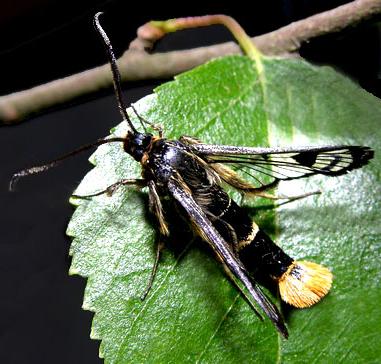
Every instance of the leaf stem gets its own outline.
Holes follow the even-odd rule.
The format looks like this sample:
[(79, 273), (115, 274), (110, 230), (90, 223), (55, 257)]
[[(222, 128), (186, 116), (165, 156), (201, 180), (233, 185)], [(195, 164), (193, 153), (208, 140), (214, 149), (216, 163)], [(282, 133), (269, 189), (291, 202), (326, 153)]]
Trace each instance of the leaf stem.
[[(236, 20), (229, 16), (220, 14), (215, 15), (210, 15), (195, 17), (191, 17), (171, 19), (164, 21), (152, 21), (140, 28), (140, 31), (145, 33), (149, 38), (155, 37), (155, 41), (168, 33), (180, 30), (198, 27), (214, 25), (218, 24), (223, 25), (229, 30), (237, 41), (243, 51), (247, 56), (256, 61), (260, 59), (261, 55), (260, 51), (255, 46), (250, 38), (244, 30)], [(148, 36), (150, 31), (153, 32), (152, 37)], [(147, 29), (143, 28), (147, 25)]]

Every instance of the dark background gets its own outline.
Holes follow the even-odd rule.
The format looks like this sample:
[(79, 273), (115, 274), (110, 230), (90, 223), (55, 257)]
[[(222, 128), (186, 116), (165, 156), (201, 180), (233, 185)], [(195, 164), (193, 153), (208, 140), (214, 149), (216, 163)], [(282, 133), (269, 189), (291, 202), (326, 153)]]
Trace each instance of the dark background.
[[(75, 104), (65, 106), (28, 120), (19, 125), (0, 127), (0, 338), (0, 363), (98, 363), (98, 342), (89, 339), (92, 314), (81, 309), (85, 280), (78, 277), (68, 277), (67, 273), (70, 263), (68, 252), (70, 241), (64, 233), (73, 210), (68, 203), (69, 196), (90, 167), (87, 160), (90, 153), (84, 153), (47, 173), (20, 181), (16, 193), (8, 193), (7, 186), (12, 173), (28, 166), (50, 160), (81, 145), (107, 135), (110, 128), (120, 121), (112, 90), (96, 95), (87, 96)], [(117, 54), (121, 54), (135, 36), (137, 27), (149, 20), (213, 13), (225, 13), (236, 18), (250, 35), (262, 34), (294, 21), (338, 5), (345, 1), (267, 1), (253, 10), (248, 1), (240, 3), (235, 1), (228, 5), (198, 4), (193, 2), (153, 3), (122, 1), (92, 1), (2, 0), (0, 7), (0, 94), (5, 94), (30, 87), (105, 63), (105, 54), (92, 25), (92, 15), (101, 9), (106, 12), (102, 23), (113, 43)], [(373, 22), (335, 35), (324, 36), (302, 47), (301, 54), (314, 63), (329, 64), (341, 70), (373, 94), (381, 96), (380, 79), (380, 30)], [(220, 26), (189, 30), (167, 36), (156, 48), (160, 51), (187, 48), (231, 40), (230, 34)], [(153, 88), (165, 80), (150, 80), (123, 85), (128, 102), (133, 102), (152, 92)]]

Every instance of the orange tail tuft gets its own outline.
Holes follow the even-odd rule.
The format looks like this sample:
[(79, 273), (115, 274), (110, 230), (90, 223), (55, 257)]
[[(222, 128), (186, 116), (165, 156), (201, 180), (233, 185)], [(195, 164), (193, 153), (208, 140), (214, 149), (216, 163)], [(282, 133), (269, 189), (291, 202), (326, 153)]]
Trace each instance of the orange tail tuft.
[(289, 267), (287, 271), (281, 276), (278, 282), (280, 293), (282, 300), (298, 308), (303, 308), (311, 306), (320, 301), (330, 290), (332, 282), (332, 274), (329, 269), (318, 264), (306, 261), (294, 261)]

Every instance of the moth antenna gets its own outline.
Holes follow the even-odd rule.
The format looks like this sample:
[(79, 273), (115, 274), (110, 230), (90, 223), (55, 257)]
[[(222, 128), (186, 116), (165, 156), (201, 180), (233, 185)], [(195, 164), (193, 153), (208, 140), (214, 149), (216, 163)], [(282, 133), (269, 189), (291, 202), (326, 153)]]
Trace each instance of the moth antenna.
[(102, 138), (92, 143), (84, 145), (79, 148), (68, 153), (54, 160), (44, 164), (35, 166), (28, 168), (22, 170), (14, 174), (11, 179), (9, 185), (9, 191), (14, 191), (15, 185), (19, 179), (30, 175), (40, 173), (48, 170), (59, 165), (63, 161), (73, 156), (89, 149), (93, 147), (108, 143), (115, 142), (124, 142), (125, 138), (116, 137), (107, 139)]
[(309, 307), (320, 301), (329, 291), (331, 287), (333, 276), (329, 269), (321, 265), (306, 261), (294, 261), (280, 278), (278, 282), (281, 299), (293, 306), (300, 308), (304, 308)]
[(116, 62), (116, 58), (113, 50), (112, 45), (106, 33), (100, 24), (99, 20), (99, 16), (103, 14), (103, 12), (98, 12), (94, 17), (94, 26), (101, 38), (105, 47), (108, 56), (111, 69), (113, 77), (113, 84), (116, 97), (118, 103), (118, 107), (123, 119), (127, 122), (129, 126), (134, 133), (138, 133), (127, 113), (127, 108), (123, 98), (121, 87), (121, 78), (119, 70)]

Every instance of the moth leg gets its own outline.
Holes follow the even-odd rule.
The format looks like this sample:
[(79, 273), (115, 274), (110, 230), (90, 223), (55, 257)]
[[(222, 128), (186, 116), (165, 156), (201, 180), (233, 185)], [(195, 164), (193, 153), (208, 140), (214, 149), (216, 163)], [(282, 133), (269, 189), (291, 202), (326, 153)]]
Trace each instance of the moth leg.
[(245, 198), (256, 197), (261, 197), (270, 199), (275, 200), (288, 200), (285, 202), (289, 202), (308, 197), (312, 195), (316, 195), (322, 193), (319, 190), (299, 195), (292, 196), (269, 194), (271, 193), (264, 192), (276, 187), (279, 183), (278, 179), (273, 180), (271, 183), (257, 187), (256, 187), (245, 181), (233, 170), (223, 165), (219, 164), (211, 164), (212, 167), (226, 183), (237, 189), (241, 194), (241, 202), (242, 204)]
[(152, 180), (148, 182), (149, 194), (149, 206), (150, 210), (156, 217), (159, 224), (160, 236), (157, 244), (156, 255), (155, 260), (148, 283), (146, 288), (141, 298), (142, 302), (145, 299), (149, 292), (152, 287), (153, 282), (156, 275), (161, 253), (164, 246), (163, 242), (163, 238), (169, 235), (169, 231), (168, 226), (165, 220), (161, 202), (159, 195), (158, 195), (155, 183)]
[(303, 194), (293, 196), (281, 195), (275, 195), (260, 191), (257, 192), (252, 194), (253, 195), (257, 197), (261, 197), (273, 200), (288, 200), (285, 202), (290, 202), (308, 197), (313, 195), (317, 195), (323, 193), (319, 190), (311, 192), (310, 192)]
[[(228, 223), (224, 220), (217, 216), (211, 214), (206, 211), (207, 216), (214, 224), (215, 225), (217, 224), (224, 227), (225, 231), (224, 238), (228, 241), (232, 249), (236, 257), (238, 252), (238, 250), (237, 249), (239, 245), (238, 238), (237, 240), (237, 235), (233, 227)], [(228, 236), (226, 235), (225, 234), (228, 234)], [(222, 260), (221, 263), (223, 263)]]
[(169, 235), (169, 231), (167, 222), (165, 220), (161, 201), (159, 195), (158, 195), (155, 183), (152, 180), (148, 182), (149, 194), (149, 206), (150, 210), (156, 217), (159, 224), (159, 226), (160, 232), (162, 236), (167, 236)]
[(157, 131), (159, 133), (159, 137), (162, 138), (163, 136), (163, 128), (159, 125), (154, 124), (141, 116), (137, 111), (133, 105), (131, 105), (131, 107), (135, 114), (138, 118), (139, 120), (142, 124), (145, 123), (151, 126), (153, 130)]
[(144, 292), (141, 297), (141, 300), (144, 301), (151, 289), (153, 284), (154, 279), (156, 275), (161, 253), (164, 247), (163, 238), (161, 234), (160, 235), (156, 248), (156, 253), (155, 260), (150, 276), (149, 280)]
[(277, 186), (280, 180), (275, 179), (271, 182), (267, 184), (263, 184), (262, 182), (258, 181), (261, 184), (258, 188), (251, 183), (243, 179), (237, 172), (232, 169), (221, 163), (208, 163), (209, 167), (213, 169), (219, 176), (222, 180), (236, 189), (242, 194), (248, 195), (252, 194), (254, 195), (258, 192), (265, 191), (273, 188)]
[(184, 143), (187, 144), (198, 144), (202, 143), (201, 140), (198, 139), (194, 137), (184, 135), (179, 138), (179, 141)]
[(110, 198), (116, 190), (121, 186), (128, 185), (135, 185), (141, 188), (146, 186), (147, 184), (146, 180), (142, 179), (123, 179), (109, 186), (105, 189), (100, 191), (93, 194), (85, 195), (73, 195), (71, 196), (77, 198), (82, 199), (86, 199), (92, 197), (98, 196), (103, 194), (107, 194)]

